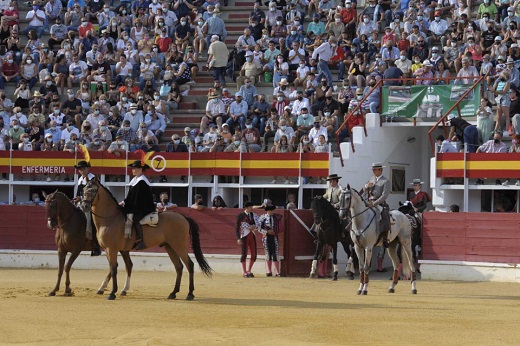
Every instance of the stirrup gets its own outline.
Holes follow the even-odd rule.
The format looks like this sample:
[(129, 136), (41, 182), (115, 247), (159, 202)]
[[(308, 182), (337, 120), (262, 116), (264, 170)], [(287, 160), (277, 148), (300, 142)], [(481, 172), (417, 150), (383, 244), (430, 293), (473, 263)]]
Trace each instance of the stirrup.
[(146, 247), (143, 241), (144, 240), (137, 240), (132, 249), (133, 250), (141, 250), (146, 249)]

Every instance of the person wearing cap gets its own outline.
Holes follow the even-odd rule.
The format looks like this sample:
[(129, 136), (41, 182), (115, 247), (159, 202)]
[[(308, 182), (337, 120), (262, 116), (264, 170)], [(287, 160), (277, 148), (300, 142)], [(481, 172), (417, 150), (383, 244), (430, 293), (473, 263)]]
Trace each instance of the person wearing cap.
[(107, 152), (113, 154), (118, 157), (121, 157), (126, 154), (129, 150), (129, 144), (124, 138), (124, 136), (123, 131), (119, 132), (119, 130), (115, 136), (115, 140), (111, 142), (109, 148), (108, 146)]
[(281, 276), (278, 258), (278, 235), (282, 232), (281, 225), (281, 221), (282, 215), (274, 215), (275, 206), (271, 204), (264, 205), (265, 214), (261, 215), (258, 219), (260, 225), (258, 229), (259, 233), (262, 234), (262, 242), (265, 252), (266, 267), (267, 271), (266, 276), (269, 277), (273, 276), (272, 269), (273, 263), (275, 270), (275, 276), (280, 277)]
[(206, 111), (205, 116), (202, 117), (200, 125), (200, 133), (205, 133), (207, 130), (209, 124), (216, 124), (220, 130), (221, 126), (226, 115), (226, 108), (217, 91), (212, 89), (208, 95), (208, 101), (206, 105)]
[(442, 12), (438, 10), (434, 12), (434, 19), (430, 24), (429, 28), (432, 35), (431, 36), (432, 41), (439, 42), (441, 43), (441, 46), (444, 46), (446, 41), (446, 35), (445, 37), (446, 32), (448, 29), (448, 25), (446, 20), (441, 18), (442, 14)]
[(203, 31), (206, 35), (206, 45), (209, 47), (214, 41), (216, 36), (217, 42), (219, 39), (223, 41), (226, 39), (227, 35), (226, 27), (224, 21), (220, 17), (220, 10), (217, 6), (213, 11), (212, 16), (206, 20), (203, 27)]
[(235, 101), (231, 103), (229, 110), (229, 117), (226, 122), (230, 128), (234, 128), (236, 125), (240, 125), (242, 130), (246, 129), (245, 128), (245, 123), (248, 112), (248, 106), (246, 102), (242, 98), (242, 94), (238, 92), (235, 95)]
[(131, 229), (132, 225), (136, 231), (136, 242), (133, 249), (138, 250), (142, 250), (146, 248), (144, 240), (143, 230), (140, 221), (143, 217), (155, 211), (156, 207), (154, 202), (149, 180), (147, 178), (143, 173), (149, 166), (141, 160), (137, 160), (127, 166), (132, 168), (133, 179), (129, 183), (129, 191), (124, 201), (120, 203), (123, 207), (123, 211), (127, 216), (125, 227), (125, 229)]
[(504, 42), (503, 44), (502, 37), (499, 35), (494, 38), (494, 42), (492, 46), (489, 47), (489, 53), (492, 59), (494, 59), (499, 56), (507, 56), (508, 51), (508, 47)]
[(515, 25), (515, 30), (516, 28), (516, 24), (520, 22), (520, 17), (518, 17), (515, 13), (515, 7), (509, 6), (507, 4), (507, 16), (502, 20), (501, 25), (503, 29), (503, 31), (510, 27), (510, 26), (513, 22)]
[(318, 73), (318, 78), (326, 77), (329, 85), (331, 88), (333, 85), (333, 81), (328, 64), (331, 59), (336, 53), (337, 42), (336, 38), (331, 36), (328, 41), (323, 43), (313, 51), (312, 56), (312, 60), (317, 62), (319, 74)]
[[(73, 203), (78, 204), (80, 203), (83, 197), (83, 193), (84, 189), (87, 184), (91, 179), (95, 178), (94, 174), (90, 173), (90, 161), (82, 160), (77, 162), (77, 164), (73, 167), (78, 171), (80, 175), (77, 181), (76, 191), (76, 195), (73, 199)], [(99, 244), (97, 240), (96, 232), (97, 230), (94, 223), (92, 221), (92, 215), (91, 211), (85, 212), (87, 222), (87, 232), (92, 233), (93, 248), (90, 256), (99, 256), (101, 253)]]
[(384, 166), (379, 162), (374, 162), (372, 165), (372, 169), (373, 175), (360, 191), (360, 193), (369, 195), (367, 205), (370, 207), (380, 207), (383, 209), (375, 208), (378, 214), (380, 214), (380, 225), (379, 229), (382, 234), (382, 240), (385, 247), (388, 245), (387, 242), (388, 233), (390, 229), (390, 220), (389, 207), (386, 201), (389, 196), (391, 189), (391, 182), (382, 174)]
[(447, 121), (446, 125), (450, 127), (450, 131), (448, 137), (449, 140), (454, 141), (459, 140), (467, 146), (467, 151), (470, 153), (475, 153), (480, 143), (479, 139), (478, 130), (476, 126), (469, 123), (465, 120), (456, 116), (456, 115), (452, 113), (447, 116)]
[(415, 73), (414, 71), (414, 76), (421, 79), (416, 80), (415, 83), (417, 85), (431, 85), (433, 82), (431, 78), (433, 78), (433, 74), (432, 70), (433, 66), (429, 60), (425, 60), (422, 65), (422, 68), (419, 68)]
[[(237, 239), (237, 243), (241, 246), (241, 256), (240, 260), (243, 272), (243, 277), (248, 278), (254, 277), (254, 275), (251, 271), (257, 257), (256, 238), (254, 232), (259, 230), (261, 226), (259, 222), (259, 217), (252, 212), (254, 203), (249, 201), (245, 203), (243, 212), (239, 213), (236, 220), (235, 231)], [(247, 267), (246, 264), (247, 250), (249, 249), (250, 255), (249, 265)]]
[(244, 84), (240, 87), (238, 92), (242, 95), (243, 99), (247, 104), (249, 109), (252, 106), (255, 101), (255, 98), (258, 92), (257, 91), (256, 87), (251, 83), (251, 79), (247, 78), (244, 79)]
[(517, 90), (520, 85), (520, 70), (517, 70), (519, 69), (515, 67), (515, 62), (512, 57), (508, 57), (506, 61), (506, 71), (508, 71), (510, 75), (509, 80), (509, 81), (513, 87), (514, 86)]
[(247, 51), (245, 54), (245, 63), (243, 64), (236, 81), (238, 90), (243, 84), (247, 84), (247, 80), (252, 86), (256, 85), (259, 76), (262, 71), (262, 67), (258, 61), (253, 59), (253, 52)]
[(329, 182), (329, 186), (323, 196), (335, 209), (339, 209), (340, 203), (340, 197), (342, 189), (342, 188), (339, 184), (339, 179), (343, 178), (337, 175), (339, 174), (330, 174), (326, 179), (327, 182)]
[(209, 44), (208, 53), (207, 67), (213, 69), (213, 79), (215, 84), (219, 83), (218, 84), (223, 87), (225, 86), (225, 73), (228, 60), (229, 52), (227, 46), (224, 42), (220, 41), (217, 35), (213, 35), (211, 38), (211, 44)]
[(242, 132), (242, 138), (245, 140), (247, 148), (249, 149), (249, 152), (260, 152), (261, 150), (261, 143), (260, 136), (261, 138), (260, 131), (255, 127), (254, 127), (252, 122), (249, 118), (246, 122), (246, 127)]
[(442, 54), (440, 54), (441, 50), (437, 47), (433, 47), (431, 51), (431, 56), (429, 60), (430, 62), (433, 66), (433, 70), (437, 70), (437, 66), (440, 61), (444, 61)]
[(431, 198), (427, 192), (421, 191), (422, 185), (425, 183), (418, 179), (413, 179), (412, 183), (409, 184), (413, 186), (413, 191), (410, 192), (407, 200), (411, 202), (413, 206), (415, 211), (421, 213), (427, 208), (428, 204), (431, 200)]

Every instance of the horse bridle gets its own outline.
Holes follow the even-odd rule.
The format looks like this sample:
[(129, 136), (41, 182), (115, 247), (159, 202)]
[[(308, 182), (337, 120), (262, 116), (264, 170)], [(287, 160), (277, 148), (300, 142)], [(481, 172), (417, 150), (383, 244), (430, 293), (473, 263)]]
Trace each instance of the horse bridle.
[[(67, 223), (70, 219), (71, 218), (73, 213), (69, 213), (68, 217), (63, 220), (62, 221), (60, 225), (57, 208), (59, 207), (57, 206), (58, 202), (53, 193), (52, 196), (49, 200), (45, 199), (45, 205), (48, 211), (53, 210), (55, 210), (55, 224), (56, 224), (58, 228), (63, 228), (63, 225)], [(51, 216), (47, 218), (48, 222), (52, 222), (53, 221), (53, 217)]]
[[(374, 220), (377, 214), (374, 210), (373, 207), (369, 207), (366, 202), (365, 200), (360, 193), (356, 190), (352, 188), (346, 190), (349, 192), (347, 193), (352, 194), (352, 190), (354, 190), (354, 192), (358, 194), (364, 203), (366, 208), (361, 212), (357, 214), (353, 215), (347, 216), (349, 223), (353, 224), (354, 218), (363, 214), (369, 210), (373, 213), (372, 217), (366, 227), (360, 232), (358, 236), (364, 233), (368, 228)], [(341, 208), (340, 206), (340, 211), (345, 210), (350, 210), (352, 201), (352, 195), (349, 199), (349, 204), (347, 208)]]
[[(82, 200), (83, 203), (87, 203), (90, 205), (89, 208), (91, 213), (95, 216), (104, 219), (111, 218), (115, 216), (116, 214), (111, 215), (107, 216), (103, 216), (95, 213), (92, 209), (93, 201), (96, 198), (98, 198), (98, 192), (100, 188), (99, 183), (99, 182), (91, 180), (87, 183), (86, 187), (89, 184), (95, 185), (95, 189), (94, 187), (90, 187), (89, 190), (95, 190), (95, 192), (91, 193), (90, 191), (86, 193), (84, 191), (83, 195)], [(89, 200), (86, 199), (87, 195), (91, 195), (92, 194), (92, 195), (89, 199)]]

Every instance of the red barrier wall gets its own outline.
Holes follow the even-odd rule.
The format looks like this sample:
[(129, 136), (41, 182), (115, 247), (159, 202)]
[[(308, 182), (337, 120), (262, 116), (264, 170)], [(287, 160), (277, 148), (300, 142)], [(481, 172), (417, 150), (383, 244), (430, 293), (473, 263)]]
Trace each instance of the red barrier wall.
[[(46, 219), (46, 212), (44, 207), (30, 206), (1, 206), (0, 211), (0, 249), (50, 250), (56, 250), (54, 232), (47, 228)], [(199, 224), (202, 249), (205, 254), (240, 254), (240, 247), (237, 243), (235, 233), (235, 221), (240, 209), (224, 209), (219, 211), (210, 209), (199, 211), (188, 208), (177, 208), (179, 213), (192, 217)], [(274, 212), (283, 216), (282, 223), (282, 234), (279, 239), (279, 253), (284, 256), (282, 270), (285, 275), (300, 275), (307, 274), (310, 269), (310, 261), (295, 261), (294, 256), (308, 256), (314, 254), (314, 244), (311, 237), (300, 223), (286, 210), (278, 210)], [(294, 211), (309, 227), (312, 223), (312, 216), (310, 211), (306, 210)], [(257, 245), (259, 255), (264, 253), (261, 241), (261, 236), (257, 234)], [(162, 248), (157, 247), (146, 251), (153, 252), (165, 252)], [(264, 210), (255, 210), (258, 215), (262, 214)]]
[(429, 260), (462, 261), (504, 263), (520, 263), (520, 215), (515, 213), (450, 213), (428, 212), (423, 214), (423, 259)]

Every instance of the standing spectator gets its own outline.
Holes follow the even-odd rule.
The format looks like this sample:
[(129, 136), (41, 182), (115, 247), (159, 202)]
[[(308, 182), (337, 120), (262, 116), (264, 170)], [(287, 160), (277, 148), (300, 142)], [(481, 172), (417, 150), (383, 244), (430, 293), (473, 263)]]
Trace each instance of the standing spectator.
[(317, 62), (318, 68), (319, 73), (318, 78), (325, 77), (327, 78), (328, 84), (331, 88), (333, 85), (333, 80), (328, 65), (328, 63), (332, 57), (335, 53), (336, 42), (336, 38), (331, 36), (327, 42), (325, 42), (315, 49), (312, 55), (312, 59)]
[(40, 10), (39, 1), (33, 1), (32, 5), (32, 10), (28, 12), (26, 16), (26, 20), (29, 24), (27, 28), (22, 32), (28, 36), (29, 31), (34, 30), (36, 33), (38, 38), (41, 38), (44, 29), (44, 25), (46, 20), (46, 16), (44, 11)]
[(450, 132), (448, 138), (453, 141), (458, 139), (467, 145), (467, 151), (470, 153), (475, 153), (479, 145), (478, 130), (476, 126), (469, 124), (466, 120), (457, 117), (452, 113), (447, 116), (448, 121), (446, 125), (450, 126)]
[(213, 35), (211, 38), (211, 44), (209, 45), (207, 67), (213, 69), (213, 79), (215, 83), (220, 85), (221, 87), (225, 87), (225, 72), (228, 60), (229, 52), (227, 47), (225, 43), (220, 41), (218, 35)]
[[(219, 8), (215, 8), (213, 12), (212, 17), (207, 19), (204, 25), (203, 31), (206, 33), (206, 45), (209, 47), (211, 43), (216, 40), (220, 40), (224, 41), (227, 37), (227, 33), (224, 21), (220, 17), (220, 12)], [(217, 36), (218, 37), (214, 40), (213, 36)]]

